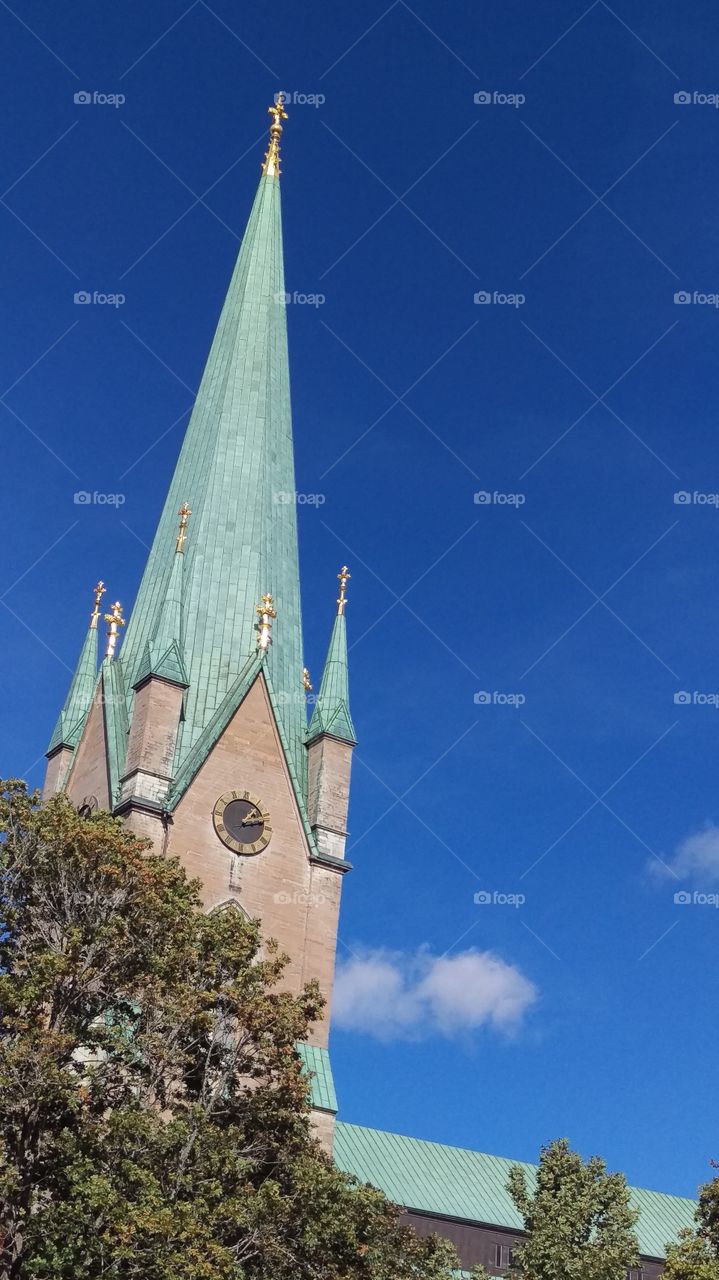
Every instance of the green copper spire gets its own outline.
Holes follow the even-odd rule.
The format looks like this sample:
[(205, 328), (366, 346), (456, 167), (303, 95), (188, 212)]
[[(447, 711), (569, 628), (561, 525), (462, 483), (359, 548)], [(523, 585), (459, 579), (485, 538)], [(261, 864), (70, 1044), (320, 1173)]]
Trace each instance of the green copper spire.
[(332, 631), (319, 691), (308, 731), (309, 741), (324, 733), (351, 743), (357, 743), (349, 707), (348, 664), (345, 610), (346, 602), (346, 583), (350, 576), (344, 565), (338, 576), (340, 587), (337, 603), (337, 613)]
[(61, 745), (74, 748), (79, 740), (93, 697), (97, 676), (97, 659), (98, 655), (97, 628), (101, 598), (105, 591), (104, 585), (100, 580), (93, 589), (95, 599), (93, 609), (79, 658), (66, 699), (55, 726), (48, 748), (48, 755)]
[(127, 689), (136, 684), (170, 587), (172, 569), (167, 554), (180, 502), (188, 501), (193, 511), (192, 533), (183, 556), (182, 647), (188, 686), (176, 757), (178, 769), (257, 649), (256, 604), (266, 593), (272, 596), (277, 616), (266, 661), (277, 699), (284, 735), (299, 779), (305, 778), (303, 700), (299, 693), (302, 665), (298, 559), (279, 185), (279, 135), (282, 109), (271, 108), (270, 144), (250, 216), (171, 485), (128, 628), (121, 657)]

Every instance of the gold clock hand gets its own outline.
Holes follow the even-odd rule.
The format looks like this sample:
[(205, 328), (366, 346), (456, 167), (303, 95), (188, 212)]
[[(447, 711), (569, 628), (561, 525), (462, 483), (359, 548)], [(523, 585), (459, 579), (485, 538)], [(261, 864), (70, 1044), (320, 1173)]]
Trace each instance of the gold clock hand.
[(242, 820), (242, 825), (255, 825), (259, 822), (263, 821), (262, 816), (256, 809), (255, 811), (248, 813)]

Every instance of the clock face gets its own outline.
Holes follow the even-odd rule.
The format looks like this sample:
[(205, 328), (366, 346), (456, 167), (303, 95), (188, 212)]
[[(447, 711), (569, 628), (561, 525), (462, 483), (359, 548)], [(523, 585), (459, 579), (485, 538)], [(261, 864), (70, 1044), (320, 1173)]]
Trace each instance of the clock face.
[(222, 794), (216, 802), (213, 812), (213, 821), (217, 835), (224, 844), (235, 852), (244, 855), (252, 855), (260, 852), (268, 845), (272, 832), (268, 813), (259, 799), (246, 791), (236, 790)]

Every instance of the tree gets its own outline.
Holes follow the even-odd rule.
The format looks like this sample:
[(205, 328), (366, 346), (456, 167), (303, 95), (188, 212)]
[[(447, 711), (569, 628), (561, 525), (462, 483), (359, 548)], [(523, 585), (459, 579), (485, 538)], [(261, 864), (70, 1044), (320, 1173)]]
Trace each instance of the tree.
[(154, 856), (117, 820), (104, 812), (82, 819), (63, 796), (40, 807), (21, 782), (0, 783), (0, 1278), (7, 1280), (410, 1280), (448, 1280), (455, 1257), (445, 1241), (420, 1239), (401, 1225), (399, 1213), (377, 1190), (356, 1184), (332, 1166), (311, 1134), (306, 1080), (295, 1048), (319, 1014), (322, 1002), (313, 983), (296, 997), (280, 987), (286, 961), (271, 941), (260, 946), (258, 927), (233, 910), (206, 914), (201, 909), (198, 889), (175, 860)]
[(586, 1161), (570, 1149), (566, 1139), (559, 1139), (542, 1149), (534, 1187), (528, 1188), (524, 1170), (516, 1165), (510, 1170), (508, 1189), (517, 1208), (522, 1215), (527, 1238), (515, 1251), (514, 1271), (525, 1280), (623, 1280), (627, 1268), (638, 1263), (638, 1242), (633, 1229), (639, 1214), (630, 1206), (628, 1189), (623, 1174), (608, 1174), (601, 1158), (593, 1157)]
[(694, 1231), (685, 1229), (678, 1232), (678, 1241), (668, 1244), (666, 1248), (666, 1263), (663, 1275), (669, 1280), (719, 1280), (719, 1260), (707, 1240)]
[(696, 1227), (692, 1230), (686, 1229), (679, 1232), (678, 1241), (667, 1245), (665, 1275), (671, 1280), (719, 1280), (719, 1178), (715, 1178), (700, 1188), (699, 1201), (696, 1213)]

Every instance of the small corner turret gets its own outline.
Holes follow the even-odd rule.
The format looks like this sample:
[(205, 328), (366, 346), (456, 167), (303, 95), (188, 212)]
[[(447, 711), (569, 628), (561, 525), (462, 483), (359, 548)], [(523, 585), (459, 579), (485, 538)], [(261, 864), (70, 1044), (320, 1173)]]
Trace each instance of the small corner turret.
[(321, 680), (308, 730), (308, 804), (309, 818), (320, 857), (344, 860), (352, 751), (356, 742), (349, 704), (348, 665), (346, 627), (347, 583), (351, 577), (347, 566), (342, 566), (337, 576), (340, 585), (336, 603), (336, 612)]
[(104, 584), (100, 579), (93, 589), (94, 602), (82, 648), (66, 699), (58, 717), (47, 751), (48, 764), (43, 791), (44, 798), (62, 789), (72, 757), (84, 727), (96, 685), (98, 651), (97, 630), (101, 599), (106, 589)]
[(158, 846), (162, 837), (164, 803), (175, 774), (175, 748), (188, 682), (183, 655), (184, 555), (190, 507), (184, 500), (177, 513), (179, 518), (171, 569), (165, 596), (160, 602), (150, 637), (146, 643), (138, 674), (133, 686), (135, 697), (116, 809), (139, 835), (148, 836)]

